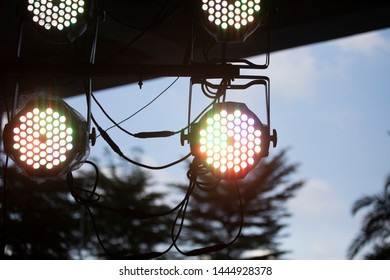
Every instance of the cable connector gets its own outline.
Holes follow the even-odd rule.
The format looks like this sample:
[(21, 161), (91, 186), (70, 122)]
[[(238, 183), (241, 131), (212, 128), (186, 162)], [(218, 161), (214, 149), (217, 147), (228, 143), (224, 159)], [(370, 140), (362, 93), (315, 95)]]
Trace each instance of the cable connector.
[(118, 155), (123, 156), (123, 154), (119, 147), (111, 138), (106, 131), (99, 126), (97, 126), (98, 129), (101, 135), (109, 145)]
[(133, 136), (137, 138), (158, 138), (169, 137), (175, 135), (175, 132), (171, 131), (158, 131), (154, 132), (142, 132), (134, 134)]

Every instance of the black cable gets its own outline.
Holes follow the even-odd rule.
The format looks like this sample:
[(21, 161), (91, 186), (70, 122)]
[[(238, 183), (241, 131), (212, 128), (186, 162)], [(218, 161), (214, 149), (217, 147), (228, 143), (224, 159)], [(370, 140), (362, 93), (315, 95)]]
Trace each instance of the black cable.
[[(174, 233), (172, 228), (172, 240), (176, 249), (183, 255), (188, 256), (195, 256), (210, 253), (224, 249), (230, 246), (235, 243), (241, 234), (244, 222), (243, 204), (241, 194), (239, 190), (237, 181), (235, 181), (235, 187), (237, 195), (239, 201), (240, 213), (240, 223), (238, 231), (236, 235), (232, 240), (227, 243), (221, 243), (196, 249), (186, 252), (181, 250), (176, 243), (177, 239), (181, 232), (184, 222), (184, 217), (186, 212), (189, 198), (186, 202), (186, 205), (183, 205), (181, 211), (183, 211), (182, 220), (177, 234), (174, 238)], [(190, 184), (194, 187), (196, 184), (196, 177), (197, 177), (195, 169), (195, 175), (193, 179)], [(179, 213), (175, 221), (174, 227), (175, 226), (180, 213)], [(196, 166), (192, 168), (196, 168)]]
[(214, 91), (211, 91), (209, 87), (207, 85), (203, 84), (202, 83), (201, 87), (203, 94), (207, 97), (211, 99), (216, 98), (216, 96), (218, 93), (218, 91), (212, 92)]
[[(3, 173), (3, 221), (2, 234), (0, 244), (1, 255), (3, 259), (5, 256), (6, 238), (7, 232), (7, 219), (8, 221), (7, 212), (7, 206), (8, 208), (7, 201), (7, 184), (9, 157), (7, 154), (6, 156)], [(9, 108), (6, 101), (6, 109), (7, 121), (9, 122), (14, 115), (16, 111), (18, 101), (19, 93), (19, 81), (16, 82), (16, 83), (13, 101), (12, 108), (11, 112), (9, 112)]]
[[(116, 57), (120, 55), (124, 52), (132, 45), (138, 40), (148, 31), (156, 26), (160, 25), (162, 23), (160, 17), (162, 17), (164, 11), (171, 1), (172, 0), (168, 0), (163, 3), (163, 4), (161, 8), (157, 13), (156, 15), (151, 21), (145, 29), (141, 30), (141, 32), (135, 37), (130, 41), (127, 43), (122, 47), (108, 59), (103, 63), (108, 63), (114, 59)], [(169, 16), (165, 19), (168, 20), (175, 13), (171, 13), (173, 14)], [(174, 9), (169, 10), (174, 12), (177, 10), (175, 9)]]
[[(92, 92), (92, 95), (91, 95), (95, 102), (101, 110), (106, 117), (113, 123), (114, 123), (114, 126), (110, 127), (117, 127), (125, 133), (133, 137), (134, 137), (134, 134), (130, 132), (123, 128), (110, 117), (112, 116), (109, 115), (98, 101)], [(96, 121), (94, 121), (94, 122), (96, 126)], [(108, 129), (104, 130), (107, 131)]]
[(148, 29), (145, 29), (143, 30), (129, 42), (126, 44), (118, 51), (114, 54), (108, 59), (104, 62), (106, 64), (113, 60), (116, 57), (120, 55), (124, 52), (133, 44), (138, 40), (145, 34)]
[(151, 166), (140, 163), (133, 160), (124, 155), (117, 144), (113, 141), (106, 131), (101, 128), (94, 117), (91, 113), (91, 118), (100, 133), (103, 138), (112, 149), (115, 152), (121, 157), (127, 161), (133, 164), (147, 169), (156, 170), (166, 169), (167, 168), (175, 165), (184, 161), (191, 156), (191, 152), (182, 158), (171, 163), (161, 166)]
[(139, 113), (145, 109), (153, 103), (166, 92), (178, 81), (180, 77), (177, 77), (172, 83), (154, 98), (148, 103), (134, 113), (128, 117), (117, 123), (109, 117), (106, 111), (105, 112), (101, 105), (93, 95), (92, 94), (93, 98), (99, 107), (106, 116), (106, 117), (110, 119), (110, 120), (114, 125), (106, 129), (105, 131), (107, 131), (115, 127), (117, 127), (123, 131), (124, 132), (132, 136), (134, 136), (134, 134), (127, 131), (121, 127), (120, 126), (122, 123), (132, 118)]
[[(154, 218), (166, 216), (174, 212), (181, 207), (184, 202), (184, 199), (171, 209), (160, 213), (151, 213), (138, 210), (134, 209), (122, 208), (115, 208), (109, 207), (101, 204), (95, 203), (100, 199), (100, 195), (96, 193), (96, 189), (98, 185), (99, 179), (99, 171), (97, 165), (89, 161), (84, 162), (91, 164), (95, 168), (96, 174), (94, 185), (91, 191), (74, 187), (74, 181), (72, 173), (66, 175), (68, 176), (66, 177), (70, 193), (77, 202), (81, 204), (86, 204), (116, 213), (128, 217), (139, 218), (141, 219)], [(88, 193), (89, 197), (86, 199), (81, 196), (77, 191)], [(93, 195), (97, 198), (92, 199)]]
[(240, 225), (238, 231), (236, 235), (230, 242), (226, 243), (217, 244), (197, 249), (192, 250), (184, 254), (187, 256), (193, 256), (210, 253), (224, 249), (230, 246), (237, 241), (237, 240), (241, 234), (244, 222), (244, 218), (243, 207), (242, 199), (238, 186), (237, 181), (235, 181), (235, 185), (240, 207)]
[(141, 27), (130, 24), (125, 22), (114, 16), (110, 13), (106, 12), (106, 15), (111, 18), (111, 19), (124, 26), (128, 27), (132, 29), (140, 30), (144, 30), (148, 27)]
[[(161, 252), (151, 252), (140, 254), (129, 255), (120, 257), (116, 256), (115, 256), (105, 247), (104, 243), (101, 238), (95, 221), (95, 218), (89, 205), (88, 200), (79, 200), (78, 198), (74, 197), (76, 202), (80, 204), (86, 208), (89, 214), (94, 232), (99, 244), (107, 256), (111, 259), (150, 259), (157, 258), (161, 256), (170, 251), (173, 245), (172, 243), (166, 250), (165, 250)], [(70, 173), (68, 173), (68, 176), (72, 176), (71, 177), (73, 181), (73, 175)], [(71, 192), (72, 196), (73, 195), (75, 194)]]
[(204, 95), (209, 98), (214, 99), (218, 99), (221, 97), (223, 97), (223, 101), (225, 101), (226, 97), (226, 90), (229, 85), (230, 81), (230, 79), (222, 79), (218, 88), (214, 91), (211, 90), (209, 85), (205, 83), (202, 83), (201, 88)]
[[(188, 189), (184, 199), (184, 202), (175, 218), (171, 228), (171, 235), (172, 243), (176, 250), (180, 253), (184, 255), (185, 254), (181, 250), (177, 244), (177, 240), (178, 240), (184, 225), (184, 222), (187, 209), (190, 197), (195, 187), (195, 185), (194, 181), (190, 181)], [(180, 216), (182, 216), (179, 228), (176, 234), (175, 233), (175, 227), (177, 226), (177, 222)]]
[(144, 168), (154, 170), (158, 170), (165, 169), (180, 163), (184, 161), (190, 157), (191, 155), (191, 153), (190, 153), (185, 156), (175, 161), (165, 165), (161, 166), (151, 166), (136, 162), (133, 160), (129, 158), (124, 155), (122, 155), (122, 158), (131, 163)]
[[(69, 190), (71, 194), (76, 201), (81, 204), (86, 204), (90, 202), (96, 202), (100, 199), (100, 195), (96, 193), (96, 190), (99, 182), (100, 174), (99, 170), (96, 164), (91, 161), (87, 160), (83, 162), (90, 165), (94, 168), (95, 172), (95, 180), (91, 191), (80, 188), (76, 188), (74, 185), (74, 181), (73, 174), (70, 172), (67, 173), (66, 179), (68, 184)], [(79, 191), (89, 194), (87, 198), (82, 197), (76, 190)]]
[[(80, 195), (75, 192), (74, 180), (73, 176), (70, 171), (67, 175), (67, 181), (69, 189), (71, 194), (74, 198), (76, 202), (80, 204), (86, 208), (90, 216), (92, 225), (97, 239), (100, 246), (110, 259), (154, 259), (159, 257), (165, 254), (171, 250), (174, 244), (173, 243), (169, 246), (164, 251), (158, 252), (151, 252), (139, 254), (128, 255), (122, 256), (119, 258), (111, 253), (105, 246), (101, 238), (96, 224), (95, 219), (90, 206), (97, 206), (101, 207), (101, 205), (96, 204), (91, 198), (91, 196), (87, 199), (82, 198)], [(177, 206), (170, 210), (163, 213), (157, 214), (149, 214), (150, 217), (158, 217), (167, 215), (172, 213), (184, 205), (189, 196), (189, 192), (188, 190), (185, 197)], [(93, 191), (92, 189), (91, 194), (95, 194), (96, 188), (98, 184), (99, 177), (98, 176), (99, 173), (96, 164), (89, 161), (85, 162), (90, 164), (95, 168), (97, 176), (96, 175)], [(114, 211), (123, 214), (123, 212), (112, 208), (106, 207), (101, 208)]]
[(205, 182), (201, 182), (203, 181), (198, 180), (199, 176), (203, 176), (211, 173), (210, 172), (204, 165), (199, 165), (195, 167), (196, 169), (196, 177), (195, 179), (192, 170), (194, 168), (190, 168), (187, 173), (187, 178), (191, 181), (193, 181), (200, 190), (209, 192), (217, 188), (221, 180), (216, 178), (215, 182), (209, 182), (211, 183)]
[(211, 49), (216, 43), (215, 40), (212, 40), (208, 45), (203, 47), (203, 56), (206, 62), (209, 62), (210, 60), (208, 56)]
[(5, 163), (3, 169), (3, 205), (2, 210), (3, 222), (1, 238), (1, 243), (0, 247), (1, 253), (1, 258), (5, 260), (5, 253), (6, 241), (7, 237), (6, 236), (7, 232), (6, 232), (8, 216), (7, 218), (7, 182), (8, 176), (7, 178), (8, 169), (9, 157), (7, 154), (5, 161)]
[[(214, 99), (197, 117), (184, 128), (177, 131), (164, 131), (150, 132), (132, 133), (120, 126), (122, 123), (130, 119), (140, 112), (145, 109), (158, 99), (163, 94), (171, 87), (176, 83), (179, 78), (178, 77), (163, 91), (159, 94), (152, 100), (133, 114), (119, 122), (116, 122), (107, 112), (96, 98), (93, 93), (91, 95), (95, 102), (101, 110), (106, 117), (114, 124), (108, 128), (104, 130), (106, 132), (114, 127), (118, 127), (122, 131), (130, 136), (138, 138), (150, 138), (165, 137), (169, 137), (178, 134), (187, 129), (201, 117), (210, 107), (214, 105), (219, 97), (218, 92), (212, 94), (216, 96), (208, 96)], [(96, 125), (96, 120), (95, 123)]]

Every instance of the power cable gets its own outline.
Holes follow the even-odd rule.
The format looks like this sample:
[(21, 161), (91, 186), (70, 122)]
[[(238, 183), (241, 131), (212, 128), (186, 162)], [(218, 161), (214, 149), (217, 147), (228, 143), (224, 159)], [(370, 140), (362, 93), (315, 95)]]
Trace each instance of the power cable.
[(156, 170), (166, 169), (167, 168), (175, 165), (184, 161), (191, 156), (191, 153), (188, 154), (180, 159), (165, 165), (161, 166), (152, 166), (140, 163), (129, 158), (123, 154), (123, 153), (117, 145), (111, 138), (106, 131), (102, 129), (96, 121), (93, 115), (91, 116), (92, 120), (103, 138), (112, 149), (115, 152), (121, 157), (127, 161), (133, 164), (147, 169)]
[(92, 96), (93, 98), (96, 103), (102, 111), (107, 118), (114, 124), (105, 130), (106, 131), (107, 131), (115, 127), (117, 127), (121, 130), (127, 134), (131, 136), (134, 136), (134, 134), (122, 128), (120, 125), (121, 124), (126, 121), (132, 118), (139, 113), (147, 108), (165, 93), (178, 81), (180, 77), (177, 77), (172, 83), (154, 98), (149, 102), (130, 116), (124, 119), (119, 122), (115, 122), (107, 113), (99, 102), (93, 94)]
[(125, 52), (126, 50), (138, 40), (142, 37), (143, 37), (145, 33), (156, 26), (158, 26), (165, 21), (169, 20), (177, 9), (168, 9), (171, 13), (169, 16), (165, 17), (163, 15), (164, 11), (168, 5), (173, 1), (169, 0), (168, 0), (163, 3), (163, 4), (160, 9), (156, 14), (156, 15), (151, 21), (148, 25), (148, 26), (141, 30), (141, 32), (130, 41), (123, 46), (115, 53), (108, 59), (103, 63), (108, 63), (118, 56)]
[(226, 243), (221, 243), (212, 245), (197, 249), (192, 250), (183, 254), (186, 256), (196, 256), (198, 255), (211, 253), (217, 251), (219, 251), (228, 247), (235, 243), (241, 234), (244, 222), (243, 206), (242, 199), (238, 186), (237, 181), (235, 181), (235, 185), (240, 207), (240, 223), (238, 231), (236, 235), (230, 242)]
[(5, 159), (5, 163), (3, 167), (3, 198), (2, 213), (3, 223), (1, 235), (1, 245), (0, 243), (1, 257), (3, 259), (5, 259), (5, 255), (6, 239), (7, 232), (6, 232), (8, 216), (7, 218), (7, 183), (8, 179), (7, 175), (8, 171), (9, 156), (7, 155)]
[[(147, 104), (128, 117), (124, 119), (117, 123), (107, 112), (101, 104), (93, 94), (91, 95), (93, 99), (97, 105), (103, 113), (103, 114), (114, 124), (105, 130), (106, 132), (112, 128), (117, 127), (126, 134), (133, 137), (140, 138), (148, 138), (169, 137), (178, 134), (187, 129), (201, 117), (209, 108), (215, 104), (218, 98), (224, 95), (224, 91), (212, 93), (215, 96), (207, 96), (214, 99), (205, 109), (200, 112), (196, 118), (185, 127), (177, 131), (163, 131), (149, 132), (133, 133), (123, 128), (120, 124), (130, 119), (145, 109), (149, 106), (165, 93), (170, 88), (176, 83), (179, 78), (178, 77), (165, 89)], [(191, 97), (189, 102), (189, 109), (191, 106)], [(190, 119), (190, 112), (189, 117)]]
[[(96, 172), (95, 182), (92, 191), (89, 191), (75, 188), (74, 183), (74, 179), (72, 174), (70, 171), (67, 175), (66, 180), (68, 184), (69, 190), (76, 202), (84, 206), (87, 210), (90, 216), (92, 225), (97, 239), (99, 244), (105, 253), (112, 259), (152, 259), (157, 258), (165, 254), (171, 250), (174, 244), (169, 245), (164, 251), (158, 252), (151, 252), (139, 254), (127, 255), (119, 257), (114, 255), (105, 247), (104, 243), (101, 238), (95, 221), (95, 218), (91, 209), (90, 206), (100, 207), (103, 209), (110, 210), (120, 214), (124, 214), (124, 211), (121, 210), (103, 206), (99, 204), (97, 204), (95, 199), (92, 199), (93, 195), (100, 196), (96, 192), (97, 187), (99, 179), (99, 172), (97, 166), (93, 163), (89, 161), (85, 161), (94, 167)], [(192, 189), (188, 189), (184, 199), (176, 206), (169, 210), (162, 213), (156, 214), (147, 214), (148, 217), (142, 217), (145, 218), (149, 218), (165, 216), (174, 212), (179, 209), (182, 209), (188, 199)], [(89, 197), (85, 199), (76, 191), (82, 191), (90, 193)], [(135, 211), (129, 209), (129, 212), (135, 212)], [(134, 214), (129, 216), (134, 217)], [(178, 215), (180, 215), (180, 211)]]

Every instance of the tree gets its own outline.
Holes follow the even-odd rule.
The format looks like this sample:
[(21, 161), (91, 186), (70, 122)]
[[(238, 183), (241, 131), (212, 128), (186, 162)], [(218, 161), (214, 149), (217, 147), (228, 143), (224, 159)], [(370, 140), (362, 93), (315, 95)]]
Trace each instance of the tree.
[[(234, 259), (251, 258), (260, 259), (279, 258), (286, 252), (280, 249), (279, 238), (283, 237), (280, 231), (287, 226), (283, 221), (290, 216), (285, 203), (294, 196), (297, 190), (303, 186), (304, 181), (289, 182), (289, 177), (297, 171), (297, 164), (288, 164), (286, 158), (286, 151), (282, 151), (270, 159), (265, 159), (243, 180), (236, 183), (240, 192), (244, 219), (242, 233), (235, 243), (227, 248), (208, 255), (208, 257), (216, 259)], [(221, 181), (219, 185), (207, 191), (198, 188), (193, 191), (186, 217), (187, 222), (182, 230), (178, 244), (191, 243), (191, 248), (187, 250), (218, 244), (225, 244), (234, 239), (237, 234), (241, 224), (240, 205), (235, 183), (227, 181)], [(184, 191), (188, 188), (183, 185), (176, 185)], [(254, 252), (251, 256), (244, 254), (250, 251)], [(202, 180), (210, 182), (211, 178), (203, 178)]]
[[(125, 258), (129, 256), (150, 252), (156, 250), (157, 245), (163, 245), (160, 247), (167, 247), (169, 242), (170, 225), (171, 221), (170, 217), (165, 216), (159, 217), (148, 217), (148, 214), (157, 214), (166, 212), (170, 209), (164, 202), (164, 194), (155, 191), (151, 182), (152, 178), (145, 172), (139, 168), (135, 168), (124, 170), (118, 166), (127, 166), (123, 162), (120, 164), (112, 164), (109, 170), (109, 176), (104, 174), (100, 175), (98, 193), (103, 194), (98, 204), (105, 207), (93, 207), (93, 214), (96, 226), (96, 230), (100, 233), (100, 237), (106, 250), (103, 250), (93, 232), (89, 232), (88, 236), (93, 236), (86, 244), (88, 251), (105, 258), (109, 252), (111, 258)], [(109, 208), (114, 210), (107, 210)]]
[(348, 249), (348, 258), (353, 259), (363, 248), (369, 244), (374, 244), (373, 251), (365, 256), (366, 259), (390, 259), (390, 245), (389, 241), (390, 235), (390, 175), (386, 181), (383, 192), (376, 195), (365, 196), (357, 200), (354, 204), (352, 210), (352, 214), (354, 215), (362, 209), (369, 209), (364, 216), (360, 232), (352, 242)]
[[(70, 259), (82, 257), (97, 258), (106, 258), (107, 254), (100, 245), (95, 233), (95, 229), (111, 257), (118, 258), (150, 251), (158, 245), (166, 243), (169, 237), (168, 222), (166, 217), (150, 219), (139, 218), (147, 212), (160, 213), (169, 209), (163, 202), (164, 195), (152, 189), (151, 178), (148, 174), (137, 168), (117, 168), (122, 165), (112, 165), (107, 172), (101, 172), (97, 191), (100, 195), (100, 200), (88, 207), (93, 217), (93, 223), (84, 206), (77, 204), (70, 194), (68, 186), (64, 177), (55, 180), (41, 181), (33, 180), (17, 172), (15, 168), (11, 167), (7, 170), (7, 218), (6, 237), (7, 245), (6, 250), (7, 258), (20, 259)], [(92, 172), (83, 172), (74, 178), (74, 187), (90, 190), (96, 175)], [(0, 197), (0, 205), (3, 210), (3, 199), (1, 190)], [(88, 196), (89, 192), (79, 191), (81, 196)]]
[[(7, 218), (5, 231), (6, 237), (6, 257), (13, 259), (67, 259), (72, 257), (68, 254), (78, 246), (78, 221), (73, 215), (79, 207), (71, 202), (67, 194), (67, 187), (62, 181), (49, 181), (42, 183), (36, 182), (25, 176), (18, 174), (15, 168), (8, 168), (7, 173)], [(3, 211), (3, 191), (1, 191), (1, 208)], [(2, 228), (4, 225), (4, 221), (2, 221)]]

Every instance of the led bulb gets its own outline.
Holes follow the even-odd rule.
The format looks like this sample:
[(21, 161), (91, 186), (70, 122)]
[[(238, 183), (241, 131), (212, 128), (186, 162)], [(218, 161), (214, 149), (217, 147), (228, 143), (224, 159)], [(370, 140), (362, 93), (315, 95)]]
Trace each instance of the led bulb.
[(262, 10), (262, 4), (260, 0), (222, 0), (217, 2), (212, 0), (207, 1), (201, 0), (201, 9), (202, 17), (208, 20), (204, 20), (204, 24), (207, 30), (219, 41), (243, 41), (260, 25)]
[(213, 109), (206, 113), (197, 124), (193, 126), (190, 138), (192, 153), (199, 158), (210, 171), (220, 178), (243, 178), (257, 163), (264, 155), (261, 151), (268, 150), (269, 140), (265, 127), (254, 113), (249, 110), (245, 104), (232, 102), (226, 102), (214, 105)]
[(75, 165), (74, 160), (78, 160), (87, 155), (88, 147), (88, 131), (86, 131), (86, 123), (77, 113), (61, 100), (41, 99), (32, 99), (23, 109), (19, 111), (11, 121), (6, 126), (4, 130), (4, 145), (7, 153), (14, 159), (15, 163), (28, 173), (34, 176), (43, 177), (61, 174)]
[(87, 27), (89, 19), (95, 14), (90, 10), (94, 7), (93, 0), (27, 0), (20, 6), (27, 18), (30, 18), (32, 23), (47, 40), (54, 43), (68, 43), (73, 41), (84, 33)]

